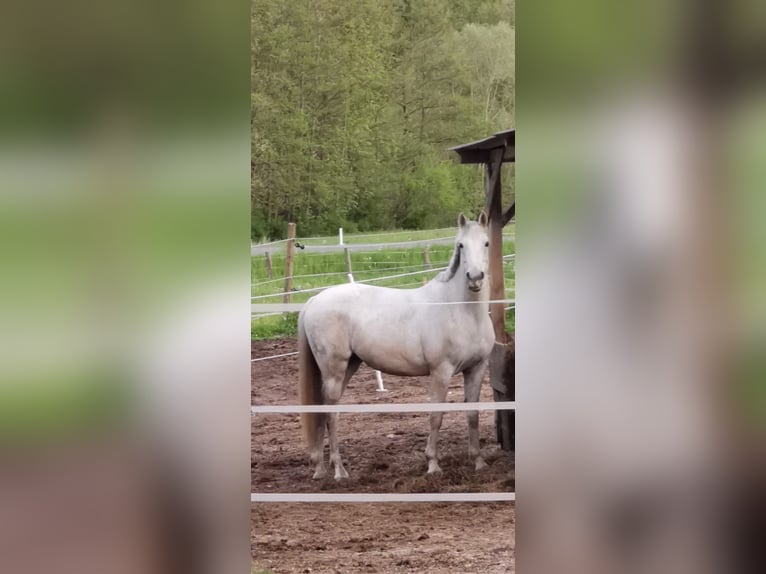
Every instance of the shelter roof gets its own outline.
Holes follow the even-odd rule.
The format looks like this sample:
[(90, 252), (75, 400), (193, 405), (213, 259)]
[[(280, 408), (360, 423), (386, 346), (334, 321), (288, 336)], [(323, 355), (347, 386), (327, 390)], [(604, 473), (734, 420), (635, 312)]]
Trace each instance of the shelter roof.
[(450, 151), (454, 151), (459, 155), (461, 163), (467, 164), (476, 163), (487, 163), (491, 161), (492, 151), (499, 149), (504, 149), (502, 162), (515, 162), (515, 129), (506, 130), (498, 132), (488, 137), (474, 142), (463, 144), (449, 148)]

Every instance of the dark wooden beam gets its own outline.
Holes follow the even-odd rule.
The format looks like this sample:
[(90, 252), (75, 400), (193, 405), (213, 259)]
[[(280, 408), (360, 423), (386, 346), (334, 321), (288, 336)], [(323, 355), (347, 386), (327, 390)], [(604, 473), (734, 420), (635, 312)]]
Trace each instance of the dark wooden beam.
[(497, 148), (489, 150), (473, 150), (469, 149), (463, 150), (455, 150), (459, 155), (460, 159), (460, 163), (465, 164), (487, 163), (489, 160), (492, 153), (499, 149), (499, 150), (503, 150), (502, 162), (515, 162), (515, 146), (508, 146), (504, 148)]
[[(503, 149), (492, 150), (492, 153), (488, 157), (485, 169), (485, 177), (488, 178), (486, 182), (485, 210), (491, 221), (492, 215), (491, 205), (494, 200), (494, 193), (501, 194), (501, 187), (499, 184), (502, 161)], [(498, 200), (500, 204), (501, 206), (501, 200)]]
[[(490, 300), (501, 300), (505, 299), (502, 251), (502, 218), (501, 195), (501, 173), (503, 150), (499, 149), (490, 162), (485, 165), (485, 176), (487, 200), (487, 214), (489, 218), (489, 268)], [(505, 343), (505, 312), (503, 303), (490, 304), (490, 313), (496, 341)]]
[(515, 216), (515, 200), (503, 214), (502, 217), (502, 227), (506, 226)]

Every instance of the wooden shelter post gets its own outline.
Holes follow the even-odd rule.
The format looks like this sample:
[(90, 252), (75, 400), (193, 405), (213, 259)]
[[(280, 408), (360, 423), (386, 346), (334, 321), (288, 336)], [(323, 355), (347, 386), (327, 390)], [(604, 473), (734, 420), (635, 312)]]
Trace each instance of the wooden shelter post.
[[(501, 177), (502, 163), (515, 161), (515, 130), (507, 130), (478, 141), (450, 148), (459, 155), (462, 164), (484, 164), (486, 200), (485, 209), (489, 218), (489, 271), (490, 299), (501, 301), (505, 299), (503, 263), (503, 246), (502, 229), (515, 215), (515, 201), (504, 212), (502, 208)], [(507, 401), (515, 399), (515, 338), (506, 336), (505, 327), (505, 305), (501, 303), (494, 303), (489, 306), (496, 341), (489, 360), (490, 381), (496, 401)], [(515, 411), (496, 411), (496, 425), (498, 442), (507, 450), (515, 450)]]
[[(503, 149), (492, 151), (490, 159), (485, 165), (486, 201), (486, 210), (489, 217), (489, 249), (490, 299), (495, 301), (505, 299), (502, 247), (502, 237), (501, 172)], [(489, 308), (495, 334), (495, 341), (505, 343), (505, 312), (503, 303), (492, 303)]]

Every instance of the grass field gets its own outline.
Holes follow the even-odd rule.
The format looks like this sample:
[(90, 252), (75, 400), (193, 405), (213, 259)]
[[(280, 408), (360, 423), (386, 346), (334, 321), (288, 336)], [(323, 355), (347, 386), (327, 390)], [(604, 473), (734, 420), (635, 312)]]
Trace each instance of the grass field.
[[(424, 271), (424, 249), (420, 247), (409, 249), (398, 248), (386, 249), (382, 247), (374, 250), (351, 253), (351, 265), (355, 281), (388, 287), (415, 288), (434, 277), (440, 267), (446, 266), (452, 253), (452, 246), (430, 246), (429, 253), (432, 271), (390, 279), (377, 279), (390, 276)], [(294, 261), (293, 279), (293, 289), (297, 291), (322, 288), (347, 282), (344, 253), (307, 253), (297, 250)], [(282, 303), (284, 284), (285, 257), (282, 249), (272, 255), (273, 279), (268, 279), (265, 256), (255, 256), (251, 258), (252, 302), (265, 303)], [(253, 339), (269, 338), (296, 334), (297, 314), (291, 313), (255, 316), (251, 323), (251, 335)], [(430, 239), (449, 236), (452, 230), (426, 230), (422, 232), (398, 232), (385, 235), (385, 239), (390, 242), (414, 239)], [(506, 296), (513, 299), (515, 285), (514, 260), (509, 258), (504, 265)], [(344, 242), (380, 241), (382, 237), (371, 237), (353, 236), (344, 238)], [(292, 302), (304, 302), (317, 292), (293, 293)], [(514, 253), (515, 245), (513, 240), (509, 238), (504, 243), (504, 254)], [(513, 329), (515, 315), (514, 310), (509, 310), (507, 316), (508, 326)], [(333, 240), (337, 244), (336, 236)]]

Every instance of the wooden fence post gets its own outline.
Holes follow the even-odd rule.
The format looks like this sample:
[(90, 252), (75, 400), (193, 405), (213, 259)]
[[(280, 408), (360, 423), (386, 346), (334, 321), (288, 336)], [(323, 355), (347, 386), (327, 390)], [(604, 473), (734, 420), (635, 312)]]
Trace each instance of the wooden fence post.
[(286, 303), (291, 303), (291, 297), (293, 273), (293, 262), (295, 250), (296, 224), (294, 223), (288, 223), (288, 228), (286, 249), (285, 270), (285, 284), (283, 302)]
[[(430, 259), (430, 246), (426, 245), (423, 251), (423, 260), (425, 269), (431, 269), (432, 267)], [(424, 276), (422, 279), (423, 286), (428, 282), (427, 277)]]
[(269, 251), (265, 251), (266, 268), (268, 277), (268, 279), (273, 279), (273, 275), (272, 262)]
[(429, 252), (430, 246), (426, 246), (424, 249), (423, 254), (423, 259), (425, 268), (430, 269), (431, 267), (430, 255)]

